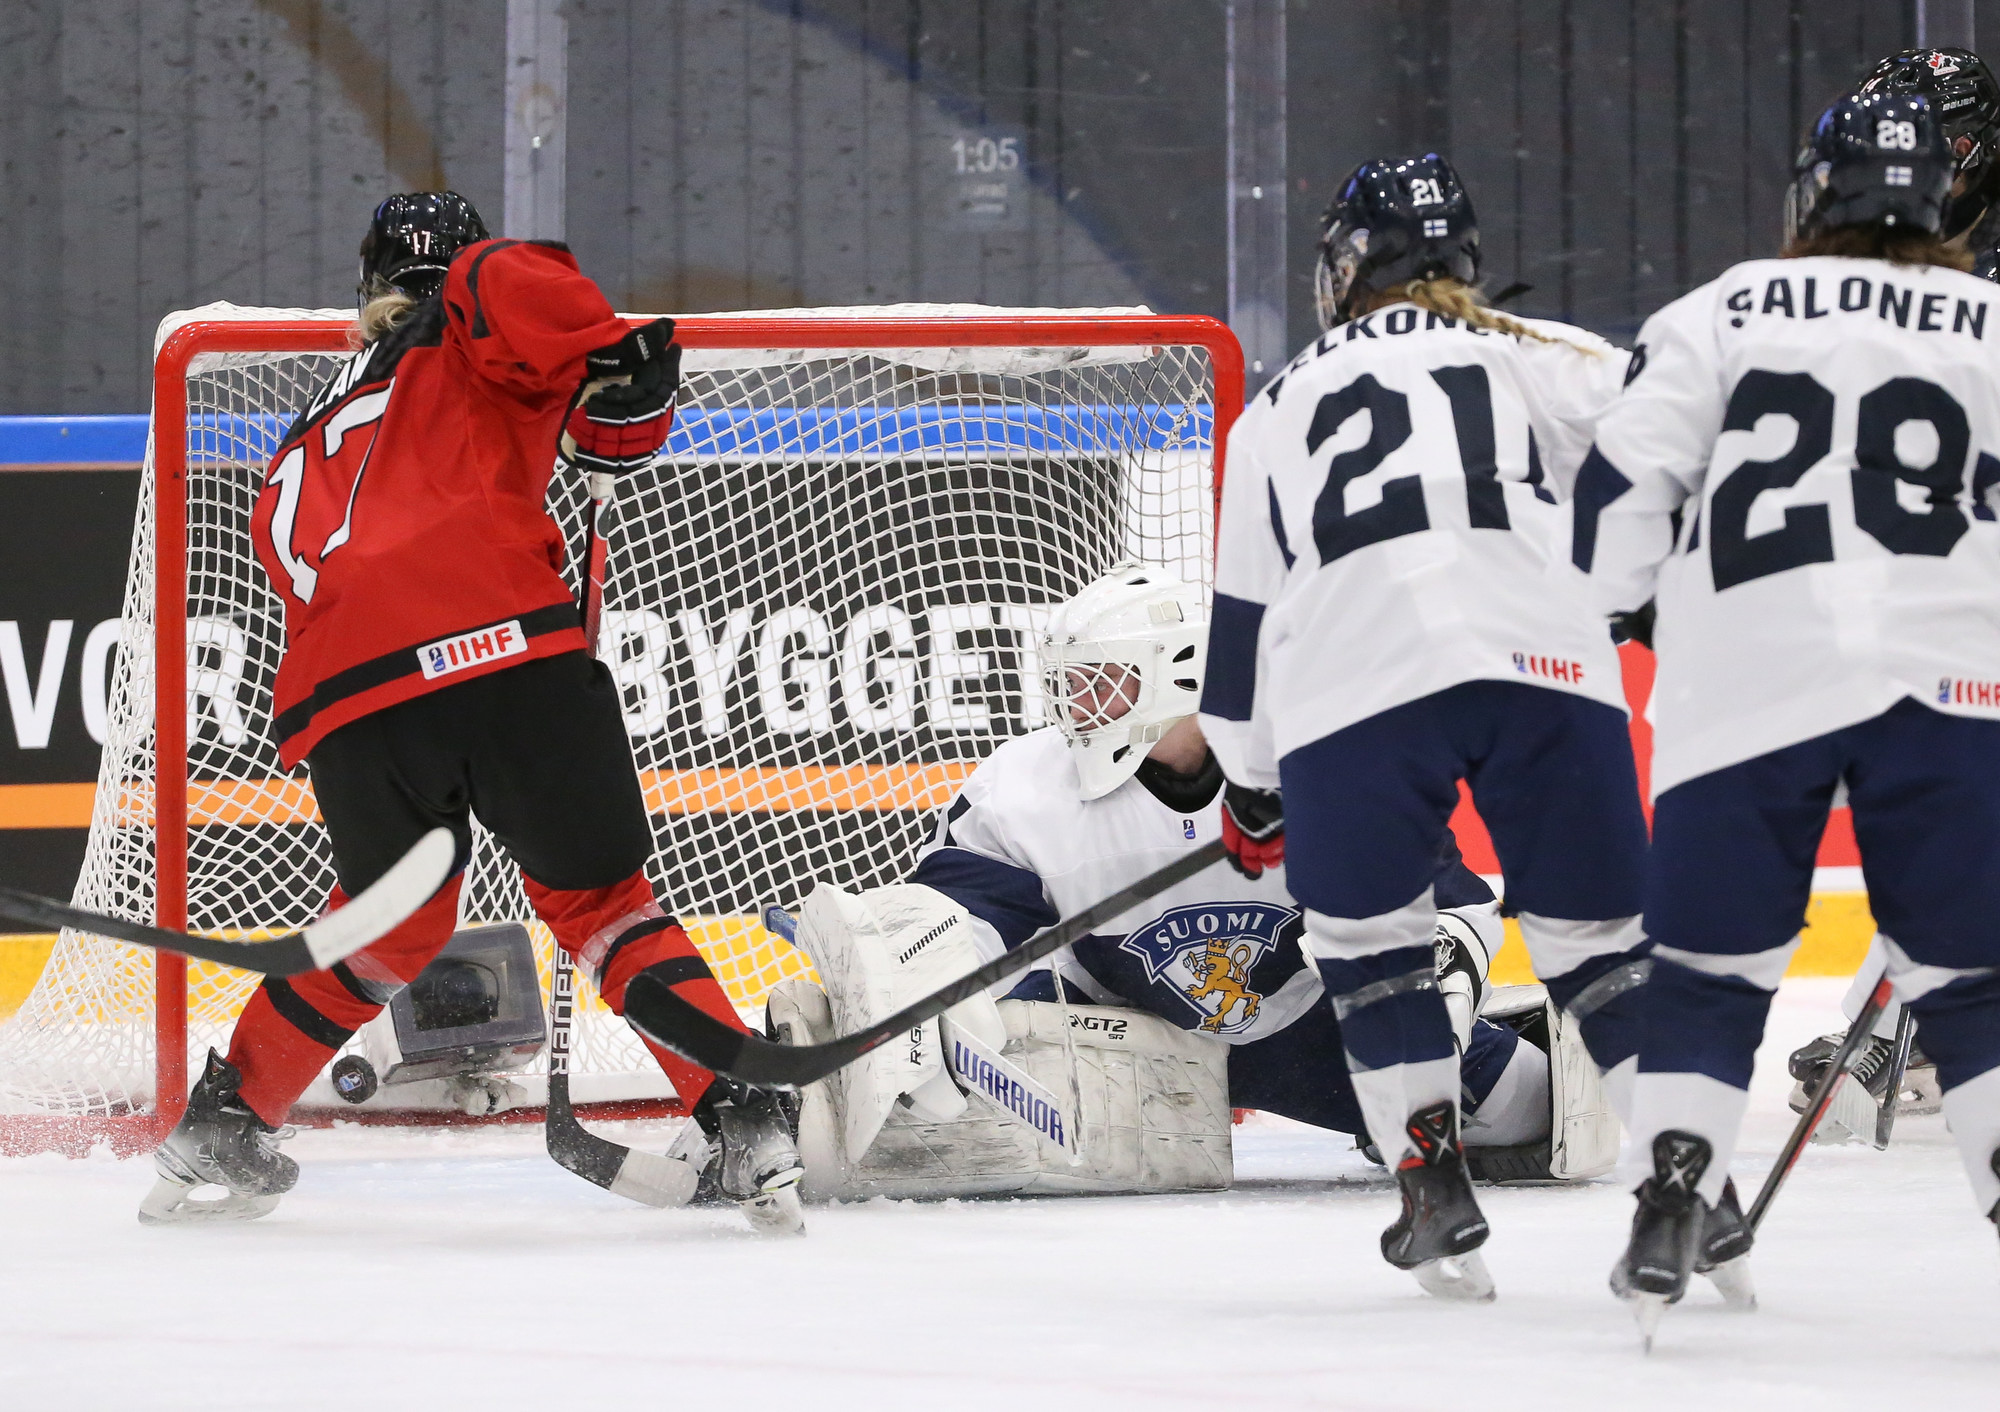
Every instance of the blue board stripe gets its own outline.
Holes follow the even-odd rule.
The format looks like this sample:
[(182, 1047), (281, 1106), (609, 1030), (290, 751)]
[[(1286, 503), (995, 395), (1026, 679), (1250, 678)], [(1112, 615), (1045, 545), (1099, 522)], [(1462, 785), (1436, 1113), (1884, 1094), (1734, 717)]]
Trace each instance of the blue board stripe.
[[(1087, 404), (1069, 405), (963, 404), (904, 407), (682, 408), (666, 449), (676, 459), (890, 456), (937, 452), (1019, 453), (1202, 450), (1212, 447), (1213, 417), (1209, 405)], [(0, 466), (141, 463), (149, 418), (142, 416), (48, 417), (0, 417)], [(199, 417), (190, 431), (190, 456), (197, 461), (263, 462), (274, 452), (289, 418), (265, 415)]]

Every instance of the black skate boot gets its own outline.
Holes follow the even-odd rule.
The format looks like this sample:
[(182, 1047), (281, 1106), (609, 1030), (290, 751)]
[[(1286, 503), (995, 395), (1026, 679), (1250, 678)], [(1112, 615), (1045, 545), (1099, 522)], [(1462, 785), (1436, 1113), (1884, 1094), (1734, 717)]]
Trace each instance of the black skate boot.
[(1694, 1269), (1712, 1281), (1730, 1308), (1748, 1311), (1756, 1309), (1756, 1298), (1748, 1264), (1748, 1256), (1754, 1241), (1754, 1234), (1745, 1219), (1732, 1178), (1726, 1181), (1720, 1201), (1705, 1213)]
[[(1796, 1082), (1788, 1100), (1793, 1112), (1804, 1112), (1813, 1091), (1845, 1039), (1845, 1033), (1833, 1033), (1811, 1041), (1789, 1055), (1788, 1070)], [(1923, 1052), (1920, 1044), (1913, 1043), (1906, 1065), (1898, 1101), (1899, 1113), (1904, 1116), (1926, 1116), (1942, 1110), (1942, 1096), (1937, 1082), (1935, 1065)], [(1852, 1074), (1879, 1107), (1886, 1091), (1895, 1044), (1887, 1038), (1872, 1035), (1855, 1060)]]
[(1670, 1130), (1660, 1133), (1653, 1142), (1654, 1172), (1635, 1192), (1638, 1203), (1627, 1248), (1611, 1275), (1612, 1292), (1632, 1302), (1648, 1352), (1663, 1309), (1683, 1296), (1701, 1248), (1708, 1208), (1694, 1190), (1714, 1157), (1708, 1140), (1683, 1131)]
[(796, 1145), (796, 1106), (786, 1102), (792, 1095), (750, 1087), (717, 1075), (693, 1114), (708, 1151), (700, 1194), (737, 1203), (755, 1230), (776, 1234), (804, 1233), (798, 1184), (804, 1173)]
[[(184, 1115), (153, 1156), (159, 1179), (140, 1207), (139, 1220), (147, 1225), (209, 1220), (250, 1220), (269, 1213), (298, 1180), (298, 1165), (277, 1147), (292, 1131), (268, 1125), (238, 1099), (242, 1074), (211, 1049), (203, 1075), (190, 1095)], [(226, 1189), (226, 1197), (195, 1201), (194, 1189), (210, 1185)]]
[(1494, 1285), (1478, 1252), (1490, 1232), (1474, 1195), (1458, 1137), (1456, 1105), (1445, 1101), (1413, 1112), (1405, 1128), (1416, 1150), (1395, 1170), (1404, 1205), (1400, 1217), (1381, 1237), (1382, 1255), (1394, 1266), (1411, 1271), (1426, 1291), (1444, 1298), (1483, 1301), (1494, 1299)]

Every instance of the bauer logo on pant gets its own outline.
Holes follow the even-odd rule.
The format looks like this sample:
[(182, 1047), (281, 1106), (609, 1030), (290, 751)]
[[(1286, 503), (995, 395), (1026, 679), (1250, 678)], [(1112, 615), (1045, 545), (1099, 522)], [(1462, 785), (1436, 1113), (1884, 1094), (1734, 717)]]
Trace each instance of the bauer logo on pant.
[(493, 661), (524, 654), (528, 646), (518, 619), (427, 644), (417, 650), (424, 679), (429, 680)]

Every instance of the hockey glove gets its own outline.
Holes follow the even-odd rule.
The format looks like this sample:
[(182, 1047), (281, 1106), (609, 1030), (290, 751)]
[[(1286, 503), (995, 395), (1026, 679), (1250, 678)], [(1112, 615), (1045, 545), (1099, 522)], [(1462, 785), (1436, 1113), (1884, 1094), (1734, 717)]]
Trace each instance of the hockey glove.
[(1612, 640), (1616, 644), (1632, 641), (1652, 650), (1656, 611), (1655, 602), (1651, 600), (1636, 610), (1612, 614), (1610, 619)]
[(1261, 877), (1265, 870), (1282, 864), (1285, 856), (1281, 798), (1278, 792), (1252, 789), (1229, 782), (1223, 792), (1221, 825), (1223, 842), (1229, 862), (1244, 877), (1254, 880)]
[(567, 419), (561, 442), (565, 458), (587, 472), (617, 475), (644, 468), (656, 458), (670, 431), (682, 349), (670, 341), (673, 321), (662, 319), (631, 332), (624, 340), (586, 355), (592, 378)]

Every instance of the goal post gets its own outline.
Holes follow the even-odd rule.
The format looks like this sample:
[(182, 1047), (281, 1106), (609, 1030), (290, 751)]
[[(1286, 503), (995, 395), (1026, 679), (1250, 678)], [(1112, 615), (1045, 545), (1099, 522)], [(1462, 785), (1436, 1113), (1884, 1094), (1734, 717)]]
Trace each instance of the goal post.
[[(985, 753), (1043, 722), (1033, 637), (1048, 608), (1124, 557), (1166, 562), (1206, 584), (1226, 432), (1245, 399), (1241, 351), (1221, 322), (1127, 310), (1014, 311), (962, 305), (685, 316), (676, 323), (685, 379), (665, 457), (621, 484), (610, 522), (603, 654), (618, 684), (656, 839), (650, 873), (668, 909), (679, 912), (740, 1010), (754, 1018), (772, 982), (810, 967), (758, 921), (763, 903), (795, 904), (819, 877), (860, 888), (900, 880), (930, 816)], [(223, 306), (169, 316), (156, 346), (153, 414), (96, 801), (77, 904), (170, 927), (249, 937), (303, 925), (323, 906), (333, 871), (306, 770), (282, 769), (268, 728), (283, 614), (249, 551), (248, 514), (283, 428), (349, 352), (351, 313)], [(223, 1046), (256, 976), (65, 932), (23, 1010), (0, 1024), (0, 1150), (145, 1148), (177, 1118), (201, 1050)], [(592, 996), (579, 996), (573, 1082), (579, 1102), (627, 1102), (671, 1094), (633, 1035)], [(534, 919), (505, 852), (478, 830), (460, 924)], [(575, 571), (582, 543), (583, 478), (558, 471), (549, 496)], [(541, 1064), (519, 1077), (539, 1104)], [(551, 941), (534, 924), (545, 984)]]

